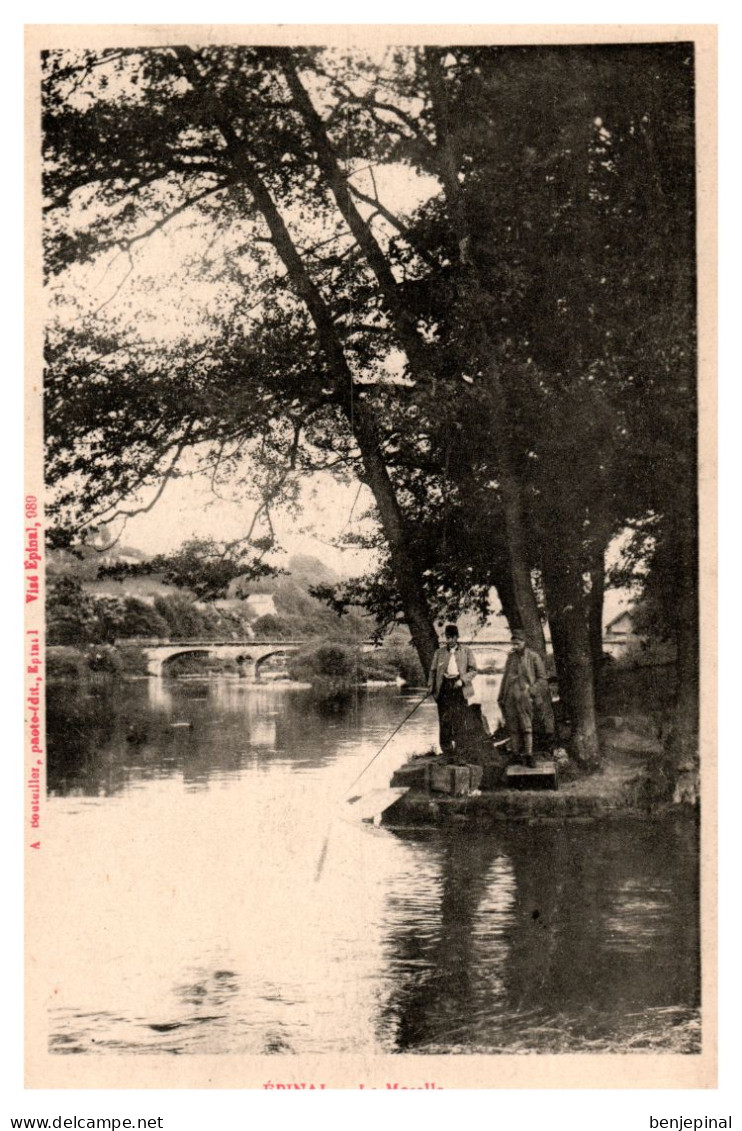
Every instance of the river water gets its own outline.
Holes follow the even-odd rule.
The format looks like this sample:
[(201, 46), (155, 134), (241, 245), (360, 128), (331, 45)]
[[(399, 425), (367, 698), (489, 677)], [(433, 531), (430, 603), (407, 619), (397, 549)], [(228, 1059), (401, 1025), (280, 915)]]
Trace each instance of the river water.
[[(698, 867), (696, 827), (686, 819), (554, 825), (507, 824), (482, 833), (460, 823), (448, 828), (388, 828), (350, 822), (340, 802), (353, 780), (417, 700), (390, 687), (360, 692), (338, 710), (321, 709), (303, 689), (220, 678), (51, 688), (48, 700), (48, 836), (53, 838), (50, 881), (66, 898), (58, 902), (49, 1047), (58, 1053), (190, 1053), (698, 1051), (699, 1029)], [(436, 741), (435, 707), (428, 701), (421, 706), (353, 791), (387, 785), (392, 769)]]

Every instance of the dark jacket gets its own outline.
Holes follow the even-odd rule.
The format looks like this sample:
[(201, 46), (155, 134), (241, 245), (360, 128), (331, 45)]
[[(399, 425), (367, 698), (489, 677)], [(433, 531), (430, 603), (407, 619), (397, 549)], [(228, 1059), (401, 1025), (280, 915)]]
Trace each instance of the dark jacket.
[(534, 697), (549, 693), (544, 662), (541, 656), (535, 651), (527, 647), (523, 653), (511, 652), (507, 660), (498, 697), (498, 702), (501, 707), (510, 693), (517, 688), (519, 692), (530, 692)]

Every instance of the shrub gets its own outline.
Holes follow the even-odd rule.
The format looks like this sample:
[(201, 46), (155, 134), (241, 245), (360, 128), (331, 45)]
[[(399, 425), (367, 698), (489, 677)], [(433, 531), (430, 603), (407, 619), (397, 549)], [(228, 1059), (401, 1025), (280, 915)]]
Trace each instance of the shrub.
[(324, 685), (328, 688), (352, 687), (358, 684), (362, 676), (361, 651), (356, 647), (342, 643), (327, 642), (318, 644), (309, 645), (288, 658), (287, 668), (291, 678), (304, 681), (308, 681), (317, 686)]
[(389, 655), (385, 649), (381, 648), (369, 653), (363, 653), (361, 659), (361, 666), (364, 677), (368, 680), (381, 680), (391, 682), (395, 680), (399, 673), (397, 664), (394, 658)]
[(169, 630), (167, 622), (159, 614), (154, 607), (134, 597), (125, 597), (124, 602), (124, 630), (121, 635), (127, 637), (167, 637)]
[(82, 679), (85, 673), (85, 659), (82, 653), (74, 647), (53, 646), (48, 649), (46, 657), (47, 677), (50, 680)]
[(168, 623), (158, 613), (154, 607), (137, 598), (131, 597), (103, 597), (95, 600), (94, 605), (98, 629), (91, 639), (111, 643), (118, 638), (137, 637), (167, 637), (169, 633)]
[(361, 660), (363, 672), (367, 679), (383, 679), (392, 681), (399, 677), (412, 686), (424, 686), (426, 678), (415, 649), (410, 645), (390, 640), (372, 653), (364, 653)]
[(49, 580), (46, 599), (47, 641), (48, 645), (65, 645), (80, 644), (96, 638), (97, 625), (94, 604), (77, 579), (68, 575)]
[(272, 638), (273, 637), (288, 637), (290, 634), (290, 626), (286, 619), (270, 613), (266, 613), (256, 619), (252, 626), (254, 632), (256, 637)]
[(155, 599), (154, 608), (158, 615), (162, 617), (168, 626), (170, 637), (174, 639), (183, 638), (192, 638), (201, 636), (203, 628), (203, 619), (200, 613), (191, 600), (179, 594), (165, 596), (159, 596)]
[(91, 645), (86, 651), (85, 662), (89, 671), (96, 673), (117, 674), (122, 671), (122, 661), (117, 649), (108, 644)]
[(121, 665), (120, 669), (123, 674), (132, 675), (148, 675), (147, 660), (141, 648), (135, 644), (119, 644), (116, 649)]

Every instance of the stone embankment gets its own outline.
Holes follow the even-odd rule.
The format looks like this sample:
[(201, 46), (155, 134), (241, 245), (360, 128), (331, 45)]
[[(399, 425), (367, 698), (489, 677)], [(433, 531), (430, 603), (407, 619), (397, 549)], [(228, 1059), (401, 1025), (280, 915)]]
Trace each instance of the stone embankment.
[(415, 759), (394, 776), (391, 784), (400, 786), (416, 780), (406, 795), (384, 813), (383, 823), (391, 825), (469, 820), (476, 823), (487, 823), (505, 820), (552, 822), (567, 820), (579, 822), (621, 816), (646, 817), (661, 808), (655, 786), (662, 746), (642, 717), (614, 717), (602, 719), (600, 729), (602, 757), (600, 770), (588, 775), (579, 774), (569, 761), (557, 763), (558, 788), (486, 788), (488, 770), (485, 766), (484, 787), (458, 796), (430, 788), (431, 775), (428, 771), (426, 786), (413, 768), (423, 767), (430, 757)]

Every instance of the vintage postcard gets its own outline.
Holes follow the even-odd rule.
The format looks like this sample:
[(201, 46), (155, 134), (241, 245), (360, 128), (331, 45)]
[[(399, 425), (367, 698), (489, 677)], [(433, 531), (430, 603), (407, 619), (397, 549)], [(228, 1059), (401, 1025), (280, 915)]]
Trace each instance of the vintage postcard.
[(716, 35), (713, 26), (65, 26), (29, 26), (26, 37), (27, 333), (25, 540), (27, 1083), (30, 1088), (267, 1089), (714, 1088), (716, 1081), (716, 581), (715, 290)]

